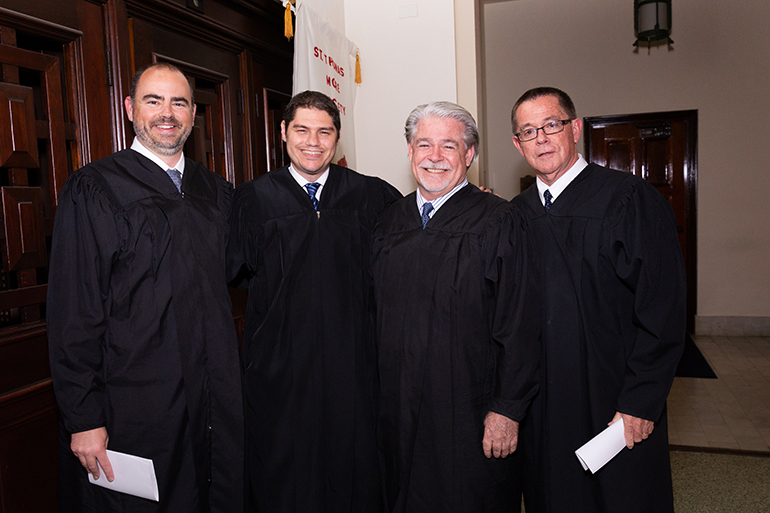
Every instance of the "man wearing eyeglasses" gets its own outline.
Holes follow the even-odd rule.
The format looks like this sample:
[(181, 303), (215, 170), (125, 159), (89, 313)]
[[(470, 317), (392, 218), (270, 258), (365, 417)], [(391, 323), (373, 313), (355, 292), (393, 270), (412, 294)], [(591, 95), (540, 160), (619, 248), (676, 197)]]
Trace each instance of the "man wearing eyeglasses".
[[(526, 92), (512, 108), (513, 143), (536, 172), (537, 182), (512, 201), (525, 211), (534, 238), (540, 277), (542, 357), (540, 391), (521, 426), (520, 445), (526, 464), (524, 494), (527, 513), (552, 512), (674, 512), (666, 418), (666, 400), (683, 347), (685, 328), (685, 293), (683, 260), (677, 237), (673, 213), (665, 198), (641, 178), (586, 162), (576, 149), (583, 125), (569, 96), (559, 89), (541, 87)], [(626, 448), (594, 475), (584, 470), (574, 452), (610, 424), (622, 419)]]

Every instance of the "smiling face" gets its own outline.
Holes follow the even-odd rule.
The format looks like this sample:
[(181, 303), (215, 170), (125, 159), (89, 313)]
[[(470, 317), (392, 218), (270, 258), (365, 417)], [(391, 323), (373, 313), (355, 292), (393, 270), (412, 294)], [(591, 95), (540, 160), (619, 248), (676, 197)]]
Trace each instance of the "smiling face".
[[(552, 135), (546, 135), (543, 130), (539, 130), (535, 139), (521, 143), (514, 135), (513, 143), (522, 155), (535, 170), (538, 176), (544, 183), (551, 185), (567, 171), (578, 159), (577, 143), (583, 126), (579, 117), (566, 124), (563, 131)], [(569, 117), (561, 107), (556, 96), (545, 96), (522, 103), (518, 108), (516, 114), (518, 126), (516, 132), (526, 128), (539, 128), (552, 121), (568, 119)]]
[(467, 169), (473, 161), (474, 153), (473, 148), (467, 148), (463, 138), (465, 126), (461, 121), (451, 118), (427, 117), (420, 120), (417, 125), (412, 142), (408, 144), (408, 152), (412, 170), (421, 194), (426, 200), (431, 201), (449, 192), (464, 180)]
[(332, 118), (327, 112), (318, 109), (301, 107), (296, 110), (294, 118), (287, 126), (284, 120), (281, 124), (281, 131), (293, 168), (307, 180), (313, 181), (327, 170), (335, 154), (340, 133), (335, 129)]
[(133, 123), (135, 134), (143, 145), (171, 166), (176, 164), (185, 142), (192, 130), (195, 112), (189, 83), (181, 73), (163, 68), (150, 68), (142, 74), (138, 82), (134, 102), (128, 96), (124, 102), (128, 117)]

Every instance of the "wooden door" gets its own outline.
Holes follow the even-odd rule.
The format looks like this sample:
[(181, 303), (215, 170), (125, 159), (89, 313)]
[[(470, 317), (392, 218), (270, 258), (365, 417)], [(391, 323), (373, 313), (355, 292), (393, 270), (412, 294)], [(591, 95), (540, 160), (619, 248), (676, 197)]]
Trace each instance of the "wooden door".
[(283, 119), (283, 113), (291, 98), (291, 95), (283, 93), (267, 88), (263, 88), (263, 99), (265, 114), (266, 144), (266, 148), (268, 160), (268, 171), (272, 171), (280, 168), (286, 165), (290, 164), (290, 159), (282, 138), (281, 127), (281, 123)]
[(680, 244), (685, 261), (688, 287), (687, 310), (687, 329), (693, 332), (697, 296), (696, 249), (697, 131), (697, 110), (661, 113), (595, 117), (585, 118), (584, 142), (586, 159), (600, 165), (636, 174), (651, 183), (667, 200), (674, 211)]
[(287, 62), (283, 63), (276, 62), (257, 55), (251, 55), (249, 61), (250, 75), (250, 89), (254, 91), (251, 112), (251, 117), (254, 129), (253, 174), (250, 178), (256, 178), (261, 175), (289, 164), (289, 158), (282, 140), (280, 126), (284, 110), (291, 98), (292, 84), (290, 77), (292, 72)]
[[(74, 2), (77, 14), (70, 10), (66, 22), (77, 29), (6, 9), (0, 11), (0, 197), (2, 211), (2, 229), (0, 233), (0, 488), (0, 512), (47, 512), (57, 510), (57, 410), (50, 377), (45, 319), (49, 247), (58, 196), (64, 183), (71, 172), (92, 159), (111, 152), (110, 136), (89, 133), (88, 125), (109, 110), (108, 93), (105, 86), (104, 35), (101, 28), (102, 9), (94, 3)], [(86, 72), (92, 73), (90, 82), (84, 79)]]

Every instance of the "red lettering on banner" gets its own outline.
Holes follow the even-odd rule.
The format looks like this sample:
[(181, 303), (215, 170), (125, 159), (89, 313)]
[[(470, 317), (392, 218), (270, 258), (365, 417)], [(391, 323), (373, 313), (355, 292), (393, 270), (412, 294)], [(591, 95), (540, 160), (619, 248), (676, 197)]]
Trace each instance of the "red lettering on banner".
[(329, 86), (333, 88), (339, 93), (341, 92), (341, 88), (339, 83), (335, 80), (337, 79), (331, 77), (327, 75), (326, 78), (327, 86)]
[(332, 100), (340, 111), (342, 115), (345, 115), (346, 111), (346, 108), (335, 99), (333, 98)]
[(329, 56), (325, 54), (323, 50), (316, 46), (313, 50), (314, 57), (318, 58), (323, 62), (330, 66), (334, 71), (342, 77), (346, 76), (345, 75), (345, 70)]

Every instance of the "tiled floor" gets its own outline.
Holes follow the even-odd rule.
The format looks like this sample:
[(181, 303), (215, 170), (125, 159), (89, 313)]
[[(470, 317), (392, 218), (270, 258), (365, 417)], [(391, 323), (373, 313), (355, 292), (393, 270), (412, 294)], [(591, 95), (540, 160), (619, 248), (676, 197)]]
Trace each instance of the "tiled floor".
[(719, 379), (676, 378), (668, 399), (669, 439), (671, 445), (740, 450), (770, 452), (770, 337), (718, 337), (694, 336), (695, 341)]

